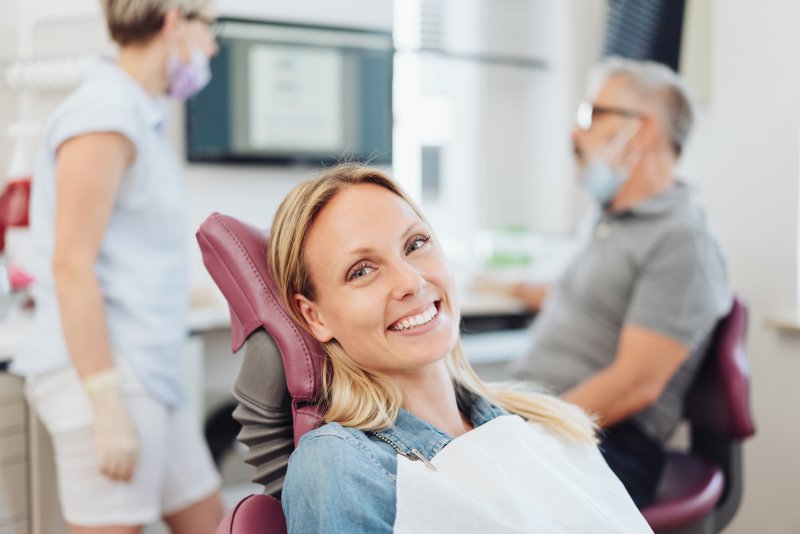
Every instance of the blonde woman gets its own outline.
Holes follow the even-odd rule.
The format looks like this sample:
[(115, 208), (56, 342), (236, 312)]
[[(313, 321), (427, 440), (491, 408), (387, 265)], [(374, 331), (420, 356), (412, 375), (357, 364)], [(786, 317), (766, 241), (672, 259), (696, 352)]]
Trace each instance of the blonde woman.
[(103, 7), (111, 37), (121, 46), (117, 60), (98, 63), (81, 86), (62, 103), (48, 123), (34, 173), (32, 200), (32, 235), (37, 250), (35, 335), (25, 353), (14, 361), (14, 370), (27, 376), (27, 391), (32, 407), (42, 419), (53, 440), (62, 510), (72, 533), (133, 534), (142, 526), (164, 517), (173, 533), (212, 533), (224, 512), (218, 491), (220, 481), (199, 428), (183, 405), (180, 358), (186, 334), (186, 314), (189, 301), (185, 203), (179, 163), (164, 135), (164, 95), (185, 99), (200, 90), (209, 80), (209, 59), (217, 50), (209, 26), (213, 13), (208, 0), (104, 0)]
[(281, 497), (290, 532), (614, 532), (651, 532), (648, 526), (597, 450), (592, 421), (579, 409), (550, 396), (489, 388), (475, 375), (461, 351), (459, 341), (459, 306), (450, 270), (431, 228), (406, 195), (387, 176), (368, 168), (347, 166), (334, 169), (294, 189), (279, 207), (273, 225), (268, 254), (274, 277), (296, 322), (321, 342), (329, 359), (324, 370), (322, 399), (326, 424), (302, 437), (290, 460)]

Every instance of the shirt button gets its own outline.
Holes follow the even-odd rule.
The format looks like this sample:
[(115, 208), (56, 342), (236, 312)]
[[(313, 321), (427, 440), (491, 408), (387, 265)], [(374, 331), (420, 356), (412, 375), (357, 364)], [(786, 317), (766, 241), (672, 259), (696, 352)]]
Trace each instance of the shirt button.
[(597, 225), (595, 230), (595, 234), (598, 239), (605, 239), (609, 236), (610, 232), (609, 226), (603, 223)]

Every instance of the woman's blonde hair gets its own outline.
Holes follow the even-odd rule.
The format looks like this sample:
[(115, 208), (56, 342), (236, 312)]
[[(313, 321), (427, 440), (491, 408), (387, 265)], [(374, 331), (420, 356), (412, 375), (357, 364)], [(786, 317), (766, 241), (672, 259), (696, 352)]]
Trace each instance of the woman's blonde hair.
[(100, 0), (111, 38), (122, 47), (129, 44), (146, 42), (161, 30), (166, 12), (177, 7), (186, 16), (190, 18), (197, 15), (209, 6), (211, 0)]
[[(308, 326), (294, 302), (294, 295), (300, 294), (313, 301), (316, 297), (308, 266), (304, 244), (316, 217), (338, 192), (347, 187), (364, 184), (372, 184), (385, 188), (407, 202), (421, 219), (426, 220), (412, 200), (386, 175), (374, 169), (356, 165), (341, 165), (297, 186), (281, 204), (274, 218), (268, 252), (270, 267), (277, 285), (294, 320), (308, 331)], [(322, 373), (321, 403), (325, 412), (324, 420), (367, 431), (375, 431), (391, 426), (402, 404), (402, 395), (394, 381), (385, 374), (362, 368), (349, 356), (334, 338), (322, 345), (328, 357)], [(455, 387), (483, 396), (490, 402), (531, 421), (538, 422), (559, 434), (577, 441), (594, 441), (594, 423), (581, 409), (547, 394), (484, 384), (471, 367), (458, 341), (446, 362)]]

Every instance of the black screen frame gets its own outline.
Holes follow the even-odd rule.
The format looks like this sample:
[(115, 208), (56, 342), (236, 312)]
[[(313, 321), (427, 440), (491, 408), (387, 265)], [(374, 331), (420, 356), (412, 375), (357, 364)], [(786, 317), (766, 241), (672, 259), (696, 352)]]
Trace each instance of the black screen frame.
[[(283, 165), (308, 165), (325, 167), (342, 163), (370, 163), (378, 165), (391, 165), (393, 158), (393, 101), (394, 59), (397, 49), (392, 45), (387, 51), (391, 58), (385, 90), (390, 104), (385, 119), (388, 125), (388, 149), (383, 154), (350, 154), (312, 155), (288, 152), (281, 155), (272, 154), (256, 155), (237, 153), (233, 151), (222, 152), (217, 155), (200, 155), (193, 149), (192, 134), (193, 130), (192, 118), (194, 114), (195, 98), (189, 98), (184, 104), (184, 134), (186, 159), (191, 163), (256, 165), (260, 164)], [(392, 38), (391, 30), (322, 25), (272, 20), (222, 16), (217, 19), (217, 23), (231, 22), (235, 23), (258, 24), (281, 27), (370, 35)]]

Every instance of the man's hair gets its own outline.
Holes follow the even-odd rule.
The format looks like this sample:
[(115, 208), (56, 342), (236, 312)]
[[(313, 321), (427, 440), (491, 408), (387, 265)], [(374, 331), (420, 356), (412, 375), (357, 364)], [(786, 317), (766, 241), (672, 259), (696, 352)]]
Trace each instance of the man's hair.
[(134, 43), (146, 42), (161, 30), (165, 13), (171, 9), (179, 8), (186, 16), (196, 15), (209, 5), (210, 0), (100, 0), (111, 38), (117, 43), (122, 46)]
[(676, 155), (679, 156), (685, 146), (695, 120), (695, 105), (693, 96), (681, 77), (665, 65), (650, 61), (639, 61), (610, 56), (597, 64), (590, 73), (588, 92), (593, 95), (612, 77), (619, 76), (624, 77), (630, 84), (631, 89), (644, 100), (658, 109)]

